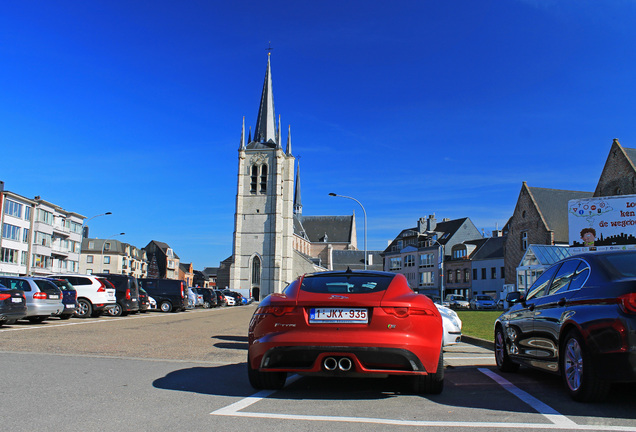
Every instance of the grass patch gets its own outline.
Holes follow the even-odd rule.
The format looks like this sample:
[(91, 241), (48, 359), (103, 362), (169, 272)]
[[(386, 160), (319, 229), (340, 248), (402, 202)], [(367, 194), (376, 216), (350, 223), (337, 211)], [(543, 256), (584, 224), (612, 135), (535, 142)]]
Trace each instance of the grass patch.
[(465, 311), (461, 310), (456, 310), (457, 313), (463, 324), (462, 329), (462, 334), (483, 339), (490, 341), (494, 341), (494, 324), (497, 318), (501, 315), (502, 311), (477, 311), (469, 310)]

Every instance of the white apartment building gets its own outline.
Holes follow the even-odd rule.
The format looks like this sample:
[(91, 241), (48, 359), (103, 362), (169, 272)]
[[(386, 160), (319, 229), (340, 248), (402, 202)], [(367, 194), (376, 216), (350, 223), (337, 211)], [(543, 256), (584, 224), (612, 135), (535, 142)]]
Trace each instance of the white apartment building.
[(68, 211), (37, 196), (32, 200), (9, 191), (1, 191), (1, 209), (0, 220), (2, 227), (2, 233), (0, 237), (0, 274), (13, 275), (46, 275), (54, 273), (78, 272), (79, 266), (82, 224), (85, 217), (77, 213)]

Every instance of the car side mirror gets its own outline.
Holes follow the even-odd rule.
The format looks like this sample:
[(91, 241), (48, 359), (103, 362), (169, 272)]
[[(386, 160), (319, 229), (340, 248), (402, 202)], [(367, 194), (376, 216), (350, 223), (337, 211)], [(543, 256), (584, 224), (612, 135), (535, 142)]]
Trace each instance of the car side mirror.
[(506, 301), (511, 304), (515, 304), (521, 302), (522, 300), (522, 296), (520, 292), (516, 291), (514, 292), (509, 292), (506, 296)]

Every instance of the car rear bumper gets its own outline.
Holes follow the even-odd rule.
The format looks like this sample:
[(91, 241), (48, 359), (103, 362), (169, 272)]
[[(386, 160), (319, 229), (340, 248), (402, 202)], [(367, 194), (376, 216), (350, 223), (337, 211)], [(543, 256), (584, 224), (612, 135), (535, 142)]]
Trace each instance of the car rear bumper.
[(0, 314), (0, 323), (3, 323), (7, 321), (11, 321), (21, 319), (26, 317), (27, 315), (27, 311), (28, 310), (25, 309), (21, 310), (9, 310), (1, 311)]
[(64, 310), (64, 306), (62, 302), (56, 303), (43, 303), (36, 302), (32, 303), (27, 303), (27, 317), (38, 316), (48, 316), (62, 313)]

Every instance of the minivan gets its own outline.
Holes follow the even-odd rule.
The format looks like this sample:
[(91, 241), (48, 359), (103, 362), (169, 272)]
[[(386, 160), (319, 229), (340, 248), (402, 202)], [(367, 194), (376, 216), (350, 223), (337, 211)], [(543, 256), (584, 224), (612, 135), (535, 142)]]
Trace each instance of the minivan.
[(138, 278), (139, 286), (145, 290), (149, 295), (155, 299), (158, 309), (163, 312), (180, 311), (186, 310), (188, 303), (188, 299), (185, 281), (165, 279)]
[(135, 313), (139, 312), (139, 286), (135, 277), (128, 275), (105, 273), (94, 273), (94, 275), (105, 278), (106, 279), (113, 284), (116, 290), (116, 304), (114, 308), (109, 311), (109, 314), (115, 316), (124, 316), (130, 313)]

